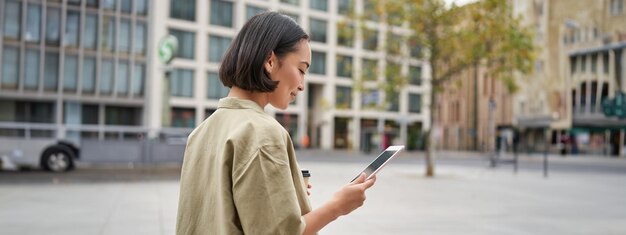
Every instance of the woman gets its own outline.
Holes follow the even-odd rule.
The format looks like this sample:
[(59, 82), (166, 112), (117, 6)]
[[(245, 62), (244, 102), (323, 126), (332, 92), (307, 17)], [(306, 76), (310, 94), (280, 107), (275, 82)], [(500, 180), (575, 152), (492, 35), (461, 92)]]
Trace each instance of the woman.
[(362, 205), (365, 198), (365, 190), (374, 184), (375, 178), (365, 181), (365, 175), (360, 176), (355, 182), (345, 186), (335, 194), (331, 200), (315, 210), (311, 210), (307, 196), (307, 189), (297, 164), (293, 144), (287, 131), (271, 116), (265, 113), (263, 108), (269, 104), (280, 109), (286, 109), (304, 87), (303, 82), (304, 76), (310, 65), (311, 55), (308, 36), (297, 23), (287, 16), (274, 12), (266, 12), (253, 17), (243, 27), (233, 41), (224, 58), (218, 74), (224, 85), (231, 88), (227, 98), (220, 99), (217, 111), (197, 127), (188, 138), (182, 171), (177, 227), (177, 234), (313, 234), (338, 217), (349, 213)]

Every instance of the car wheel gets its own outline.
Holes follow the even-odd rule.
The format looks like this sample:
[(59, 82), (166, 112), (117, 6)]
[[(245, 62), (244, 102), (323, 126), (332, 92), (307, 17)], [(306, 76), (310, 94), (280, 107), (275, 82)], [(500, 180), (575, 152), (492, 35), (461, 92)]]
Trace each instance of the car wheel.
[(73, 168), (73, 156), (72, 152), (65, 149), (61, 146), (54, 146), (47, 149), (44, 153), (42, 157), (42, 167), (46, 170), (54, 172), (62, 172), (67, 171)]

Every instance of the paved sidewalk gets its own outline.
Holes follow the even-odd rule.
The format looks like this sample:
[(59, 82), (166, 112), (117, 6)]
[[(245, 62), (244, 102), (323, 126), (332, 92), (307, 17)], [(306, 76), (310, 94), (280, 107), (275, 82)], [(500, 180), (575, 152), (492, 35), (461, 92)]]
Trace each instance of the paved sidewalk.
[[(408, 154), (391, 163), (379, 174), (377, 184), (368, 191), (365, 205), (350, 215), (340, 218), (325, 228), (320, 234), (470, 234), (626, 234), (626, 187), (625, 161), (599, 158), (580, 160), (554, 157), (555, 168), (547, 180), (533, 167), (534, 156), (525, 157), (523, 168), (515, 175), (509, 166), (488, 169), (485, 161), (471, 157), (465, 162), (468, 153), (443, 153), (438, 160), (436, 178), (424, 178), (423, 159), (418, 155)], [(179, 185), (176, 178), (162, 176), (158, 181), (127, 175), (120, 181), (90, 179), (86, 181), (68, 180), (46, 181), (42, 183), (0, 184), (0, 234), (82, 234), (174, 234)], [(348, 157), (342, 152), (300, 151), (301, 167), (309, 169), (312, 174), (313, 194), (310, 199), (314, 207), (321, 205), (363, 168), (371, 158), (358, 153)], [(604, 172), (601, 168), (579, 172), (578, 168), (587, 169), (586, 164), (594, 164), (598, 167), (615, 164), (616, 171)], [(106, 176), (104, 169), (97, 175)], [(76, 176), (86, 177), (87, 171)], [(169, 175), (173, 171), (161, 171)]]

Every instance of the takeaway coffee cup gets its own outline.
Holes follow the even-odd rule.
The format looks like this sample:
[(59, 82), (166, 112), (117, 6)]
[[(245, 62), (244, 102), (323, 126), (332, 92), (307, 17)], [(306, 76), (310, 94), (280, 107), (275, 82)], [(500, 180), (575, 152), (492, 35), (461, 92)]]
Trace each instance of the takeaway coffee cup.
[(305, 186), (308, 185), (309, 181), (309, 179), (311, 175), (309, 171), (309, 170), (304, 169), (302, 170), (301, 170), (305, 185)]

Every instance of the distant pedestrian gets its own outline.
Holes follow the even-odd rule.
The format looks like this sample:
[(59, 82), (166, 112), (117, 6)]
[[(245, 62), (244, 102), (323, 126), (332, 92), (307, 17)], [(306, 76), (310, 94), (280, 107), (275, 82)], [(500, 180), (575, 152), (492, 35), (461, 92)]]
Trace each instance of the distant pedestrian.
[(220, 99), (217, 110), (190, 134), (185, 151), (180, 184), (180, 195), (176, 230), (178, 235), (187, 234), (209, 234), (213, 235), (228, 234), (314, 234), (340, 216), (348, 214), (363, 204), (366, 190), (374, 184), (375, 178), (365, 181), (364, 173), (353, 183), (348, 184), (335, 193), (332, 199), (317, 209), (311, 210), (307, 192), (308, 186), (304, 181), (297, 163), (293, 143), (287, 131), (271, 116), (264, 112), (264, 107), (269, 104), (279, 109), (286, 109), (304, 87), (303, 80), (311, 62), (311, 50), (309, 44), (309, 37), (297, 23), (287, 16), (274, 12), (267, 12), (252, 17), (242, 28), (225, 54), (219, 72), (220, 79), (224, 85), (231, 88), (227, 98)]

